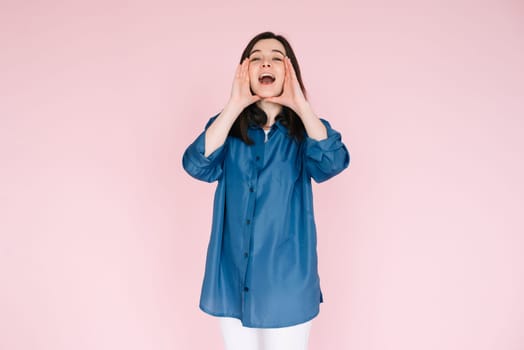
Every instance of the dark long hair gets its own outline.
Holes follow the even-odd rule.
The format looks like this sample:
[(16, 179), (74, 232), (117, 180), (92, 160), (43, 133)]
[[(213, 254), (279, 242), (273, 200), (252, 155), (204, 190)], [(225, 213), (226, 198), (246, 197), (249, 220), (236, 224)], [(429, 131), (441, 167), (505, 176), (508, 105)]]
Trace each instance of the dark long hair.
[[(248, 136), (247, 130), (250, 124), (262, 126), (267, 123), (267, 116), (265, 112), (254, 103), (245, 108), (239, 115), (232, 126), (229, 135), (242, 139), (245, 143), (250, 145), (254, 143)], [(248, 57), (253, 47), (259, 40), (266, 39), (275, 39), (282, 43), (295, 71), (298, 82), (307, 101), (307, 94), (302, 79), (299, 65), (293, 50), (288, 40), (281, 35), (277, 35), (270, 31), (266, 31), (257, 35), (250, 40), (243, 52), (240, 59), (241, 64), (244, 59)], [(286, 106), (282, 106), (282, 110), (276, 118), (278, 120), (288, 128), (289, 136), (294, 138), (300, 142), (304, 138), (305, 130), (304, 126), (299, 116), (290, 108)]]

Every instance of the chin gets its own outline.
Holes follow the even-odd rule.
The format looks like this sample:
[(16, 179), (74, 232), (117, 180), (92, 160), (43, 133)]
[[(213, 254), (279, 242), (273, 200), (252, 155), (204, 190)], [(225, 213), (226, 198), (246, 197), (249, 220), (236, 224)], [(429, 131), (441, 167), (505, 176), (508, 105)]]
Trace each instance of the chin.
[(278, 96), (278, 94), (273, 93), (269, 92), (266, 92), (262, 93), (256, 94), (262, 98), (265, 98)]
[(282, 93), (282, 89), (274, 90), (276, 89), (270, 89), (272, 90), (266, 89), (260, 89), (262, 90), (257, 90), (255, 91), (256, 95), (257, 95), (263, 98), (272, 97), (276, 97), (281, 95)]

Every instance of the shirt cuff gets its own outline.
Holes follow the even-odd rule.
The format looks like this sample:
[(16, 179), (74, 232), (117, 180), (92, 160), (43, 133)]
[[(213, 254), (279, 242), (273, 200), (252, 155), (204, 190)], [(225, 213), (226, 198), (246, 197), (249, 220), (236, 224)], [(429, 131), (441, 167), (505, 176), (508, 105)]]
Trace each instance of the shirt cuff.
[(205, 134), (208, 127), (216, 117), (216, 116), (209, 120), (205, 128), (198, 136), (188, 147), (184, 153), (182, 159), (184, 169), (192, 176), (197, 179), (208, 182), (212, 182), (220, 178), (223, 170), (222, 168), (224, 159), (226, 152), (226, 147), (227, 141), (216, 149), (206, 157), (205, 155)]
[(317, 161), (321, 161), (323, 156), (326, 152), (330, 152), (335, 151), (344, 146), (341, 140), (341, 134), (337, 131), (331, 128), (330, 123), (320, 117), (320, 119), (326, 128), (327, 132), (327, 138), (322, 140), (317, 140), (313, 139), (308, 136), (306, 138), (306, 156), (312, 159)]

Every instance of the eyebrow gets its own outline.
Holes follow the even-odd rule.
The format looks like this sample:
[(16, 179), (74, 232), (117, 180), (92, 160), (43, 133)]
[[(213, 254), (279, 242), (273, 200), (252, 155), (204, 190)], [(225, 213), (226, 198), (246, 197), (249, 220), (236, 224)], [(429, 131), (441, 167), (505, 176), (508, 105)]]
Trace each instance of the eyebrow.
[[(277, 52), (283, 55), (284, 56), (286, 55), (281, 51), (277, 49), (273, 49), (272, 52)], [(256, 52), (260, 52), (262, 50), (256, 49), (258, 50), (254, 50), (250, 52), (249, 56), (250, 56), (254, 53)]]

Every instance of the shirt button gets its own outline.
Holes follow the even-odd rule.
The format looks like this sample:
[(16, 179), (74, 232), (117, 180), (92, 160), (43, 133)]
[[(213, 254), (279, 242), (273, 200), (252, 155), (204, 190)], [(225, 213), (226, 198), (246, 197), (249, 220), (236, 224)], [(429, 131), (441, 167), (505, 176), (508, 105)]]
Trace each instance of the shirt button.
[(261, 159), (259, 158), (261, 157), (257, 156), (255, 158), (257, 161)]
[(247, 258), (248, 257), (248, 253), (246, 252), (244, 252), (244, 257)]
[(245, 292), (249, 291), (249, 288), (248, 287), (244, 287), (244, 291), (247, 291)]
[(246, 223), (249, 225), (251, 221), (249, 219), (245, 221), (247, 222)]
[(254, 188), (252, 187), (250, 187), (249, 190), (250, 192), (254, 192)]

